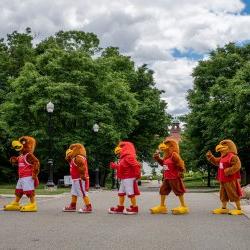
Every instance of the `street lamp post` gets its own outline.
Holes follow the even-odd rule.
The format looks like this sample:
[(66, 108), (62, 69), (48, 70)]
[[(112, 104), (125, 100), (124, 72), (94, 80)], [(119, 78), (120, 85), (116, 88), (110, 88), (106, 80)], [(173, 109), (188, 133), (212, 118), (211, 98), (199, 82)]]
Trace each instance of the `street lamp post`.
[[(100, 188), (99, 179), (99, 165), (98, 160), (95, 168), (95, 188), (98, 189)], [(93, 126), (93, 130), (95, 134), (96, 133), (97, 134), (99, 130), (99, 126), (96, 122)]]
[(112, 185), (111, 189), (114, 189), (115, 188), (115, 184), (116, 180), (115, 179), (115, 171), (116, 170), (112, 169)]
[(207, 186), (210, 187), (211, 187), (211, 167), (212, 166), (208, 165), (208, 173)]
[(49, 116), (48, 125), (48, 130), (49, 142), (48, 146), (49, 152), (48, 159), (47, 163), (49, 171), (49, 175), (48, 180), (46, 186), (49, 187), (54, 187), (55, 185), (53, 181), (53, 167), (52, 150), (52, 114), (54, 110), (54, 104), (52, 102), (48, 102), (50, 103), (47, 103), (46, 108)]

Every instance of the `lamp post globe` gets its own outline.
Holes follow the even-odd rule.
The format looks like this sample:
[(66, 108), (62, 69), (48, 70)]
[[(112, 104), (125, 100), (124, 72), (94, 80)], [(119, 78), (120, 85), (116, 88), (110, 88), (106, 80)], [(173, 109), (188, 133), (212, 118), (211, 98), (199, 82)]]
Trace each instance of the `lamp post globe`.
[(96, 133), (98, 133), (100, 127), (99, 126), (96, 122), (93, 126), (93, 131)]
[(50, 101), (51, 102), (47, 103), (46, 108), (48, 113), (53, 113), (54, 109), (54, 104)]
[[(98, 160), (96, 165), (95, 172), (95, 188), (98, 189), (100, 188), (99, 179), (99, 165)], [(96, 133), (97, 134), (99, 130), (100, 127), (99, 126), (96, 122), (93, 126), (93, 130), (95, 134)]]
[(54, 111), (54, 104), (50, 101), (51, 102), (47, 103), (46, 108), (47, 111), (49, 116), (48, 125), (48, 134), (49, 138), (48, 153), (48, 159), (47, 164), (49, 171), (49, 175), (48, 180), (46, 186), (47, 187), (55, 187), (55, 185), (53, 181), (53, 167), (52, 150), (52, 114)]

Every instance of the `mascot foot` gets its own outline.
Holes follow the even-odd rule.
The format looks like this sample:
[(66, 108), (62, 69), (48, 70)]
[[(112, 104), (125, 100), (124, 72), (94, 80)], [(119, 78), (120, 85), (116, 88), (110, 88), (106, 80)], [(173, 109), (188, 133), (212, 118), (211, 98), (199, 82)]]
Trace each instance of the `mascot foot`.
[(84, 208), (80, 208), (78, 212), (81, 213), (91, 213), (92, 211), (92, 207), (90, 203), (88, 206), (87, 204)]
[(21, 205), (17, 202), (14, 201), (4, 206), (4, 211), (20, 211), (21, 207)]
[(138, 206), (132, 207), (134, 206), (130, 206), (130, 208), (126, 208), (126, 209), (123, 213), (127, 215), (131, 215), (138, 214)]
[(189, 209), (190, 208), (181, 206), (176, 208), (175, 208), (171, 210), (174, 215), (178, 215), (185, 214), (189, 213)]
[(63, 209), (63, 212), (75, 212), (76, 211), (76, 207), (71, 205), (67, 206)]
[(123, 214), (124, 206), (119, 206), (119, 205), (116, 207), (112, 207), (107, 211), (111, 214)]
[(229, 213), (231, 215), (243, 215), (244, 214), (242, 210), (234, 209), (236, 210), (230, 210)]
[(219, 208), (215, 209), (211, 212), (214, 214), (228, 214), (229, 213), (229, 209), (225, 208)]
[(37, 212), (37, 207), (36, 203), (29, 203), (21, 207), (20, 211), (23, 212)]
[(156, 206), (150, 209), (150, 212), (153, 214), (167, 214), (167, 207), (165, 206), (158, 205), (160, 206)]

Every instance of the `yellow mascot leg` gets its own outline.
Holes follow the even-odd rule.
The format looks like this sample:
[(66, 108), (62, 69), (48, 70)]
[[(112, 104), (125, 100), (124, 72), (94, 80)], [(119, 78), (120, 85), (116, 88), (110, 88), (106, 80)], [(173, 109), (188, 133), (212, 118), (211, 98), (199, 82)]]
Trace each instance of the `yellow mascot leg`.
[(85, 196), (83, 199), (84, 202), (86, 206), (90, 204), (90, 200), (88, 196)]
[(23, 212), (37, 212), (37, 206), (35, 197), (35, 193), (32, 194), (27, 196), (30, 198), (30, 203), (27, 204), (21, 207), (20, 211)]
[(136, 199), (135, 196), (130, 198), (131, 200), (131, 204), (133, 207), (137, 207)]
[(214, 214), (228, 214), (229, 213), (229, 209), (227, 209), (227, 201), (222, 201), (222, 207), (220, 208), (215, 209), (211, 212)]
[(71, 204), (76, 205), (77, 201), (77, 196), (72, 195), (71, 200)]
[(172, 213), (176, 215), (185, 214), (189, 213), (189, 209), (185, 203), (184, 196), (185, 195), (180, 195), (182, 196), (178, 196), (180, 201), (180, 206), (176, 208), (172, 209)]
[(167, 208), (165, 204), (166, 199), (166, 195), (161, 195), (160, 197), (161, 201), (160, 205), (154, 207), (150, 209), (150, 212), (153, 214), (166, 214), (167, 212)]
[(231, 210), (230, 209), (229, 214), (234, 215), (242, 215), (243, 213), (243, 211), (241, 209), (240, 201), (237, 201), (235, 202), (237, 209)]
[(19, 202), (21, 199), (22, 195), (18, 195), (16, 194), (15, 200), (14, 200), (8, 204), (6, 205), (4, 205), (4, 211), (19, 211), (21, 208), (21, 204), (20, 206)]
[(124, 206), (125, 198), (125, 196), (119, 196), (119, 206)]

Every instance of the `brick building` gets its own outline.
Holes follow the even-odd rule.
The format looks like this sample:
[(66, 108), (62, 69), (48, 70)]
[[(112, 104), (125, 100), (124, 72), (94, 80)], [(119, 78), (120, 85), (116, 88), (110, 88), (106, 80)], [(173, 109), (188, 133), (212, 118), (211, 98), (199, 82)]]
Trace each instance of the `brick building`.
[(172, 123), (171, 127), (169, 131), (170, 134), (169, 134), (168, 138), (172, 138), (176, 140), (178, 143), (181, 139), (181, 131), (180, 124), (179, 120), (175, 119), (174, 119)]

